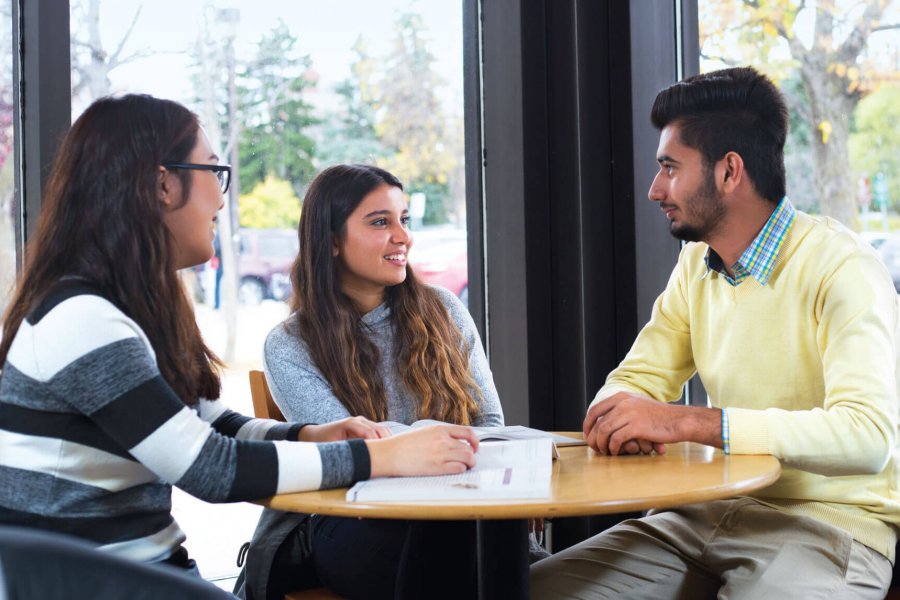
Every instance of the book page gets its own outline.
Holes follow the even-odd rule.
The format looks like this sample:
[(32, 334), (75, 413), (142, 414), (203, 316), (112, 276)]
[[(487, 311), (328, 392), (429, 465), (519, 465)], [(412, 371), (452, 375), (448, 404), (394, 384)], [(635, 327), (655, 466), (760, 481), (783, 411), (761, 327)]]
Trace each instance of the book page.
[(548, 462), (547, 457), (552, 457), (552, 442), (546, 438), (541, 439), (502, 441), (487, 441), (480, 444), (476, 456), (476, 466), (473, 470), (482, 470), (509, 467), (529, 467), (540, 468), (544, 466), (551, 468), (552, 460)]
[[(563, 436), (544, 431), (523, 426), (516, 425), (514, 426), (492, 427), (471, 427), (480, 440), (517, 440), (547, 438), (552, 440), (559, 446), (586, 445), (585, 440)], [(430, 419), (421, 419), (409, 425), (391, 421), (386, 421), (379, 423), (389, 428), (394, 435), (414, 429), (436, 425), (442, 425), (447, 423)]]
[(358, 483), (347, 492), (347, 500), (359, 502), (374, 501), (460, 500), (531, 498), (543, 498), (549, 496), (549, 476), (545, 485), (538, 471), (509, 467), (504, 469), (489, 469), (481, 471), (468, 471), (462, 474), (426, 477), (388, 478), (376, 479)]
[(412, 426), (392, 421), (382, 421), (377, 424), (387, 427), (391, 431), (392, 435), (396, 435), (410, 430)]
[(510, 440), (533, 439), (545, 438), (550, 439), (559, 445), (582, 445), (586, 443), (582, 440), (577, 439), (523, 426), (507, 426), (503, 427), (473, 427), (480, 440), (497, 439)]
[(549, 497), (552, 472), (551, 450), (552, 442), (548, 439), (539, 439), (484, 443), (479, 448), (476, 467), (460, 474), (425, 477), (401, 477), (379, 478), (357, 483), (346, 494), (347, 501), (392, 501), (539, 498)]
[(393, 421), (383, 421), (378, 423), (378, 424), (386, 427), (395, 435), (415, 429), (438, 425), (445, 425), (448, 423), (430, 419), (423, 419), (414, 422), (409, 425)]

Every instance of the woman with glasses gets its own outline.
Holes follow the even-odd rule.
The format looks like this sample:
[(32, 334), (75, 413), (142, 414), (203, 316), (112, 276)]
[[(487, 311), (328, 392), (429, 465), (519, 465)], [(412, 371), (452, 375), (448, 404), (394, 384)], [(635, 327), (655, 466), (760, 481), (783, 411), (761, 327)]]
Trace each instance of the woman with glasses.
[(473, 465), (477, 440), (464, 428), (448, 426), (395, 437), (368, 419), (355, 418), (324, 425), (287, 424), (243, 417), (220, 403), (220, 361), (204, 343), (176, 271), (211, 259), (213, 227), (229, 183), (230, 166), (221, 165), (195, 115), (177, 103), (138, 94), (96, 101), (77, 119), (61, 144), (46, 191), (35, 238), (29, 242), (26, 266), (2, 325), (0, 397), (0, 523), (51, 530), (84, 538), (115, 555), (149, 563), (166, 563), (189, 570), (195, 567), (182, 546), (186, 537), (170, 513), (172, 484), (211, 503), (250, 500), (282, 493), (348, 485), (369, 476), (456, 473)]

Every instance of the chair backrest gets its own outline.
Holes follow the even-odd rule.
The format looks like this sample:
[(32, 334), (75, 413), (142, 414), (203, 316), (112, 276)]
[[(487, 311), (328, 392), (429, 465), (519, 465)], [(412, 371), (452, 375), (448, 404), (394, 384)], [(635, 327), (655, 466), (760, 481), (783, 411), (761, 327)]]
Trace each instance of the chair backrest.
[(275, 402), (271, 394), (263, 371), (255, 370), (249, 371), (249, 380), (254, 413), (257, 418), (264, 418), (282, 421), (287, 421)]

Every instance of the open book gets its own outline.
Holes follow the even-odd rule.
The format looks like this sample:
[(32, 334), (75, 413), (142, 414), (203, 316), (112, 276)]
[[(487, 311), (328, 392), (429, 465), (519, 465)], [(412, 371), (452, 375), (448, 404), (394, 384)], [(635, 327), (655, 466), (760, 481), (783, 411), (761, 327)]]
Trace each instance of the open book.
[(549, 497), (552, 469), (551, 452), (552, 440), (546, 437), (535, 439), (489, 442), (481, 444), (476, 455), (477, 464), (474, 468), (460, 474), (425, 477), (398, 477), (378, 478), (356, 483), (346, 494), (347, 501), (354, 502), (450, 500), (525, 499)]
[[(480, 441), (539, 439), (545, 438), (550, 440), (558, 447), (583, 445), (587, 443), (582, 439), (559, 435), (544, 431), (521, 426), (505, 426), (503, 427), (471, 427)], [(437, 420), (423, 419), (408, 425), (391, 421), (386, 421), (379, 423), (389, 428), (393, 434), (398, 434), (416, 428), (446, 424)]]

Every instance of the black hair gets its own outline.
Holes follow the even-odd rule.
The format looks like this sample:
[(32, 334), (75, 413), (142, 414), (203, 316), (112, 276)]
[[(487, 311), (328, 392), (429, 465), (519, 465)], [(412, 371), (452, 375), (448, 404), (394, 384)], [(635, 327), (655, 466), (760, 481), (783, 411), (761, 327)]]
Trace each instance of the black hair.
[(710, 168), (728, 152), (736, 152), (743, 159), (745, 170), (757, 193), (776, 205), (786, 195), (785, 172), (783, 151), (788, 129), (788, 110), (783, 96), (770, 79), (750, 67), (736, 67), (693, 76), (666, 88), (657, 95), (651, 110), (651, 121), (659, 131), (672, 124), (679, 127), (681, 143), (700, 152), (706, 167)]

